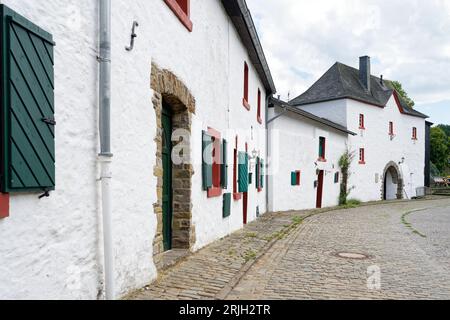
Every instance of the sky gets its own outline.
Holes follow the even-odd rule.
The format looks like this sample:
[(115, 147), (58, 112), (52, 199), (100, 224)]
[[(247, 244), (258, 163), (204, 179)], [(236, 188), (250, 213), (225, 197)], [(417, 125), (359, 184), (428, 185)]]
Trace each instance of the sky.
[(429, 120), (437, 124), (450, 124), (450, 0), (279, 0), (246, 0), (250, 9), (279, 94), (284, 99), (292, 99), (304, 92), (337, 61), (358, 68), (360, 56), (370, 55), (372, 63), (372, 74), (378, 76), (383, 75), (385, 79), (400, 81), (412, 99), (416, 102), (416, 109), (430, 116)]

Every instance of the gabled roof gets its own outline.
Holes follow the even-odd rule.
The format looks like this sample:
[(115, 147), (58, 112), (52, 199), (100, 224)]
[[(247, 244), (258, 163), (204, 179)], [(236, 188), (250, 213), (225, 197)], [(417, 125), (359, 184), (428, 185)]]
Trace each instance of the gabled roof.
[(321, 124), (337, 130), (351, 135), (356, 136), (356, 133), (350, 131), (345, 127), (341, 125), (324, 118), (319, 117), (311, 113), (305, 111), (297, 107), (292, 106), (285, 102), (275, 98), (271, 97), (269, 101), (269, 106), (277, 106), (282, 108), (287, 111), (291, 112), (304, 117), (308, 119)]
[(249, 54), (252, 64), (254, 65), (259, 76), (262, 80), (266, 90), (272, 94), (276, 93), (276, 90), (272, 76), (265, 57), (264, 52), (257, 33), (252, 17), (245, 0), (221, 0), (222, 4), (234, 25), (241, 39)]
[[(384, 108), (395, 91), (391, 81), (387, 80), (382, 80), (376, 76), (371, 76), (371, 91), (366, 90), (359, 78), (359, 70), (341, 63), (337, 62), (314, 84), (304, 93), (289, 103), (294, 106), (300, 106), (304, 105), (347, 98), (370, 104)], [(405, 114), (425, 118), (429, 117), (409, 107), (405, 101), (396, 93), (396, 99), (400, 106), (400, 111)]]

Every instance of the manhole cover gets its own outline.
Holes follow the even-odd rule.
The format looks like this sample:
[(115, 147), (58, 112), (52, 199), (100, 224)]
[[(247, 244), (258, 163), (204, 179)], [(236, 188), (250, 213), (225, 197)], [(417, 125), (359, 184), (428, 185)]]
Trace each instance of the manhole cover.
[(367, 259), (369, 258), (367, 255), (359, 253), (342, 252), (337, 254), (338, 257), (346, 259), (361, 260)]

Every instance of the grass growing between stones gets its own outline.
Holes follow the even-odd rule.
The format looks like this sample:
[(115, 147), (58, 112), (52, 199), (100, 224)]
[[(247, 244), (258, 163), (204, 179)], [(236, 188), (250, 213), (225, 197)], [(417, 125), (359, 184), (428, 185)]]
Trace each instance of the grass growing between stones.
[(350, 209), (359, 207), (361, 205), (361, 201), (356, 199), (349, 199), (345, 205), (341, 205), (340, 208), (346, 209)]
[(423, 238), (427, 238), (427, 236), (423, 234), (419, 231), (414, 228), (411, 223), (407, 221), (407, 217), (411, 214), (418, 211), (422, 211), (420, 210), (416, 210), (414, 211), (405, 213), (404, 215), (403, 213), (401, 220), (402, 222), (405, 226), (406, 227), (412, 231), (412, 233), (417, 235)]

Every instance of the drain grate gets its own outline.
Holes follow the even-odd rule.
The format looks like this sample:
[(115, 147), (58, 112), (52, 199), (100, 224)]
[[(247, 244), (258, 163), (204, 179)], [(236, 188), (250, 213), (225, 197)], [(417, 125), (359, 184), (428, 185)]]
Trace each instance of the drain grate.
[(360, 253), (342, 252), (336, 254), (337, 257), (345, 259), (358, 260), (365, 260), (370, 258), (368, 255)]

